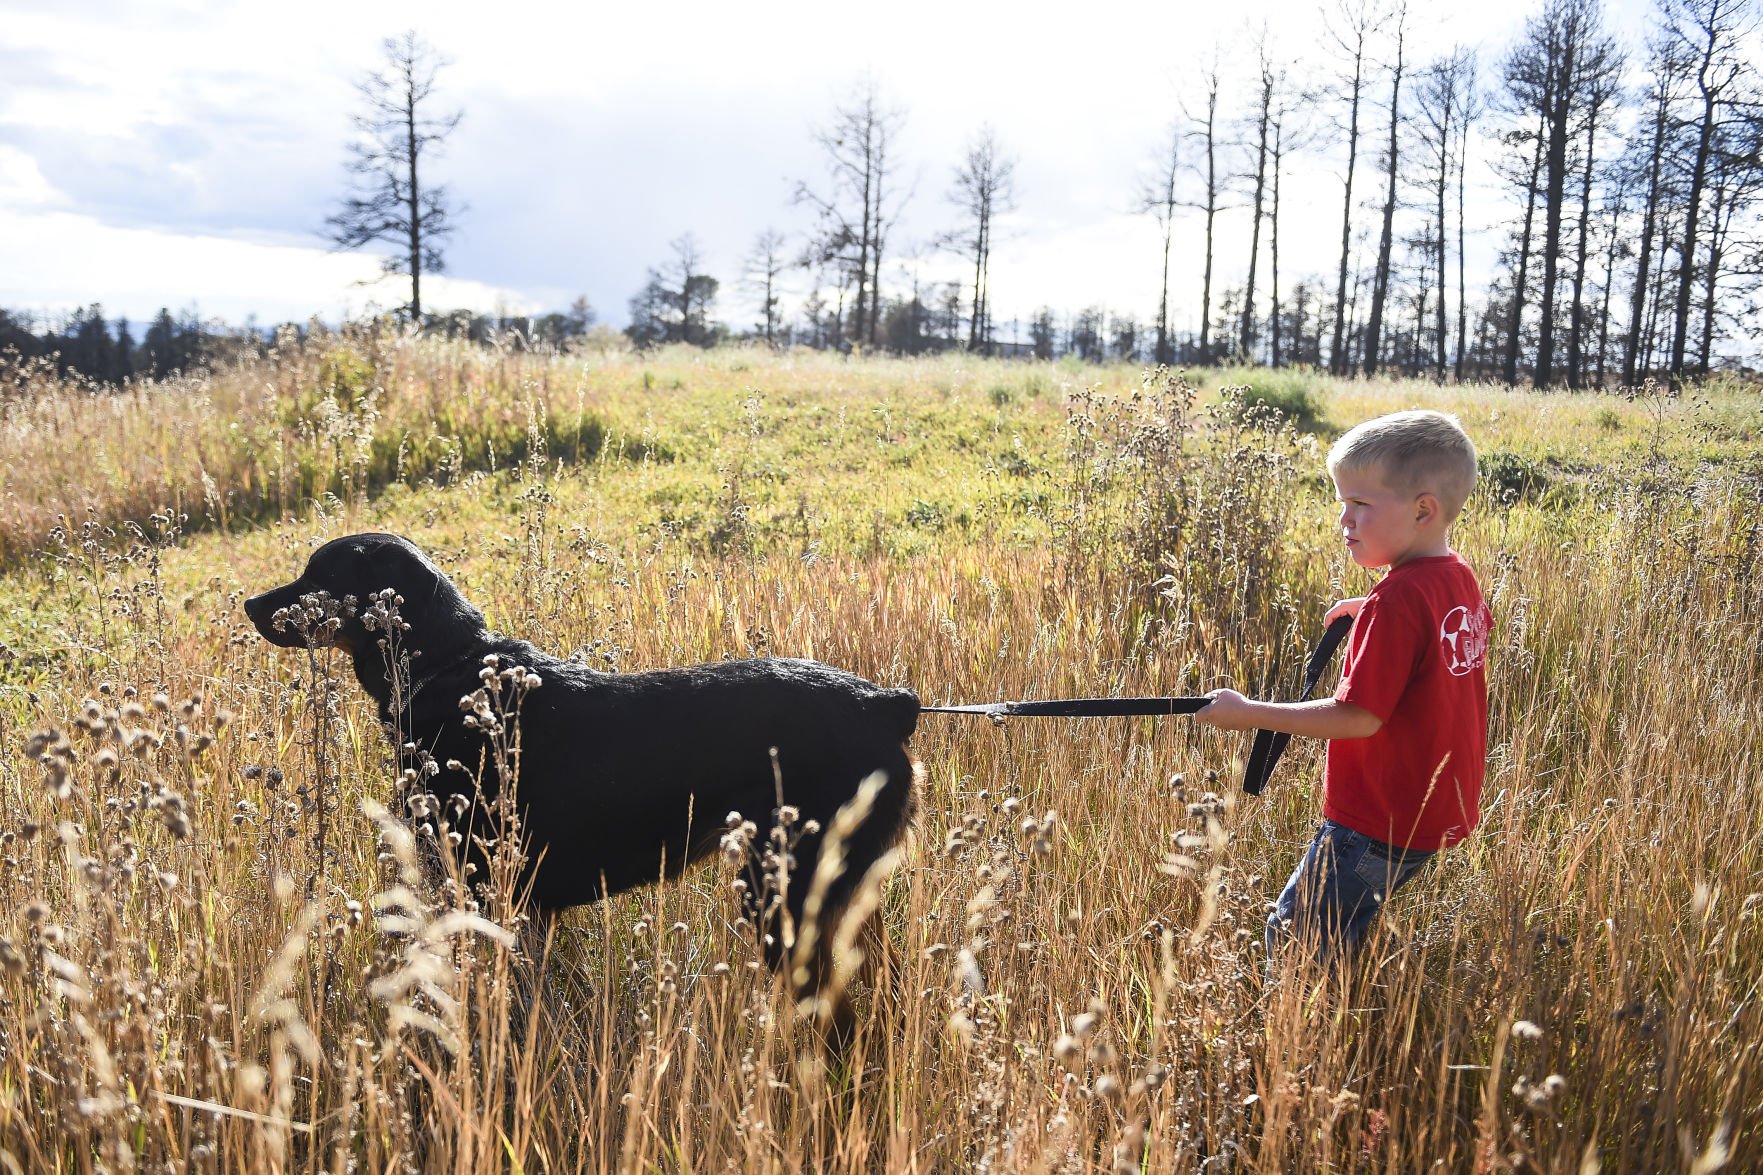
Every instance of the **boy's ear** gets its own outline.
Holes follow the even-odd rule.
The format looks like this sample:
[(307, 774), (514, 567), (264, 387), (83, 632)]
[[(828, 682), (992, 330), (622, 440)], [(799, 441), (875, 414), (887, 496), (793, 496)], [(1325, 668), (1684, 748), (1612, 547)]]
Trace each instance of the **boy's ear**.
[(1417, 496), (1415, 503), (1416, 521), (1421, 524), (1425, 524), (1442, 515), (1442, 507), (1435, 494), (1428, 491), (1424, 491)]

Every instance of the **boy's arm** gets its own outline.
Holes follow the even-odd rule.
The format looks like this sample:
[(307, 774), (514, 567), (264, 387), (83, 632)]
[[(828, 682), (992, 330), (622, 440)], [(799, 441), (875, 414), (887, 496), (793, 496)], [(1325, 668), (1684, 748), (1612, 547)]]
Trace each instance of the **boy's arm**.
[(1211, 692), (1212, 703), (1194, 714), (1195, 720), (1218, 728), (1235, 730), (1266, 729), (1298, 736), (1332, 739), (1352, 739), (1369, 737), (1381, 729), (1384, 721), (1365, 708), (1331, 699), (1286, 703), (1251, 700), (1231, 688)]

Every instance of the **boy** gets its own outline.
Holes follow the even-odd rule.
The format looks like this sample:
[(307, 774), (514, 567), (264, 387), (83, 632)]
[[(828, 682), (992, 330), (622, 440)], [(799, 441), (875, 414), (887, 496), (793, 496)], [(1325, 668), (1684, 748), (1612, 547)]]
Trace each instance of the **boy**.
[(1217, 690), (1195, 719), (1223, 729), (1265, 729), (1327, 739), (1323, 821), (1267, 921), (1269, 975), (1294, 939), (1324, 960), (1357, 944), (1386, 898), (1423, 868), (1436, 851), (1462, 840), (1477, 824), (1486, 750), (1487, 701), (1484, 659), (1492, 621), (1474, 573), (1449, 546), (1449, 528), (1463, 508), (1476, 478), (1476, 449), (1455, 418), (1433, 411), (1406, 411), (1363, 422), (1335, 443), (1326, 462), (1341, 504), (1340, 525), (1350, 558), (1361, 567), (1390, 569), (1366, 596), (1337, 602), (1324, 618), (1355, 617), (1340, 683), (1332, 698), (1302, 703), (1255, 702), (1230, 689)]

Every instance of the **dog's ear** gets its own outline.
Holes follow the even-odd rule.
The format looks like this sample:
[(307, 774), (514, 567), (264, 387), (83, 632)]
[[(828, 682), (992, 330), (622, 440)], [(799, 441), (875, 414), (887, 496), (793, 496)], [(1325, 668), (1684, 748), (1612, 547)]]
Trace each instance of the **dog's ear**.
[(389, 587), (403, 599), (398, 611), (410, 630), (408, 643), (427, 657), (439, 658), (455, 651), (464, 651), (486, 634), (485, 619), (432, 560), (413, 544), (397, 535), (364, 536), (359, 555), (365, 565), (361, 573), (364, 580), (374, 585), (365, 589), (363, 597)]

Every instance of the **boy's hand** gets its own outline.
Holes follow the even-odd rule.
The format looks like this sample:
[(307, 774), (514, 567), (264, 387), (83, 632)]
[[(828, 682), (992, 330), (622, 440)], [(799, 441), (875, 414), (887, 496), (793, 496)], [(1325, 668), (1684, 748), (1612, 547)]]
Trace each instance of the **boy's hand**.
[(1356, 597), (1337, 601), (1325, 615), (1324, 620), (1325, 626), (1332, 624), (1338, 617), (1347, 616), (1356, 619), (1366, 601), (1366, 597)]
[(1247, 730), (1257, 727), (1249, 699), (1233, 689), (1226, 688), (1212, 691), (1207, 695), (1212, 699), (1210, 704), (1192, 715), (1196, 721), (1212, 726), (1229, 730)]

